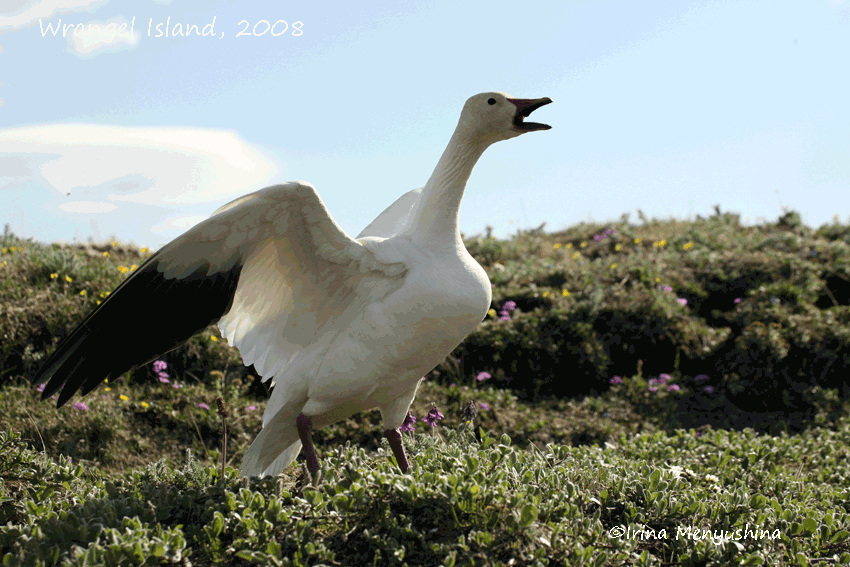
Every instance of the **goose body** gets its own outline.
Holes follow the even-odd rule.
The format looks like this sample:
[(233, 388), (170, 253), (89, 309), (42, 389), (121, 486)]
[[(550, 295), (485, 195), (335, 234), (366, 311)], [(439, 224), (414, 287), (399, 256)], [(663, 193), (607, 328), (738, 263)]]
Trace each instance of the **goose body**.
[[(234, 200), (161, 249), (129, 277), (61, 343), (35, 376), (34, 383), (48, 382), (42, 393), (44, 399), (59, 391), (59, 407), (79, 390), (85, 395), (103, 381), (156, 358), (216, 321), (224, 338), (239, 350), (246, 365), (253, 364), (264, 380), (273, 379), (274, 387), (263, 418), (263, 427), (244, 457), (242, 475), (275, 475), (288, 466), (303, 448), (311, 474), (316, 477), (320, 469), (309, 432), (376, 406), (381, 411), (385, 432), (402, 472), (408, 468), (399, 433), (422, 376), (436, 366), (482, 321), (491, 304), (491, 285), (484, 270), (468, 253), (459, 234), (457, 215), (463, 191), (475, 162), (491, 143), (549, 126), (524, 122), (523, 118), (550, 99), (516, 99), (494, 92), (475, 95), (466, 102), (457, 128), (426, 186), (401, 196), (353, 240), (334, 222), (312, 185), (297, 180), (258, 191)], [(121, 353), (118, 358), (103, 358), (102, 352)]]

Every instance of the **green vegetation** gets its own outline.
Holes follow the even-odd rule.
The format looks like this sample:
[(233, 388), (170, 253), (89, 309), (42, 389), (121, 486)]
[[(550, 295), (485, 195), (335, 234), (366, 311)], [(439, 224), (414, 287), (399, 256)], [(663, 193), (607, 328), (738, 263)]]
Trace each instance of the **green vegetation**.
[[(576, 226), (557, 234), (523, 233), (508, 241), (476, 236), (466, 243), (494, 282), (493, 309), (483, 324), (424, 381), (410, 411), (420, 420), (404, 437), (413, 471), (401, 475), (381, 435), (379, 412), (368, 411), (313, 434), (322, 458), (324, 481), (314, 488), (300, 461), (276, 479), (241, 479), (237, 465), (261, 424), (268, 390), (212, 327), (152, 365), (141, 367), (58, 410), (40, 397), (27, 380), (63, 335), (150, 253), (120, 244), (61, 246), (22, 241), (7, 231), (0, 241), (0, 555), (3, 565), (783, 565), (850, 564), (850, 471), (847, 373), (850, 365), (850, 227), (836, 223), (809, 231), (792, 211), (773, 224), (744, 228), (735, 214), (718, 212), (708, 219)], [(225, 479), (221, 475), (222, 419), (215, 411), (218, 396), (228, 403)], [(170, 313), (151, 313), (167, 326)]]

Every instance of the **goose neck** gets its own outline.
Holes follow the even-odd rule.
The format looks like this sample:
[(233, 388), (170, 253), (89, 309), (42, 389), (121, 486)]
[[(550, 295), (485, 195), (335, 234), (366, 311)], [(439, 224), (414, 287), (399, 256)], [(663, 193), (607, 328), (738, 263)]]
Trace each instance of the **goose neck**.
[(449, 241), (453, 244), (461, 241), (458, 223), (459, 208), (467, 182), (476, 163), (489, 144), (468, 136), (459, 128), (452, 136), (438, 163), (423, 189), (420, 198), (415, 207), (406, 231), (407, 235), (413, 240), (425, 245), (441, 244)]

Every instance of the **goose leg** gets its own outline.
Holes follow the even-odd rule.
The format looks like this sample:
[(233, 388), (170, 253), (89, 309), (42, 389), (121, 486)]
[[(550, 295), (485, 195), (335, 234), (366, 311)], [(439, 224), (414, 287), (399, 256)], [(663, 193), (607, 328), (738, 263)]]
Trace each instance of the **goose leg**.
[(296, 423), (300, 439), (302, 443), (302, 448), (307, 464), (308, 469), (314, 482), (317, 483), (320, 469), (319, 463), (311, 437), (312, 423), (310, 417), (300, 413), (296, 419)]
[(401, 433), (396, 429), (387, 429), (384, 433), (391, 447), (400, 469), (403, 473), (407, 472), (409, 468), (402, 443)]

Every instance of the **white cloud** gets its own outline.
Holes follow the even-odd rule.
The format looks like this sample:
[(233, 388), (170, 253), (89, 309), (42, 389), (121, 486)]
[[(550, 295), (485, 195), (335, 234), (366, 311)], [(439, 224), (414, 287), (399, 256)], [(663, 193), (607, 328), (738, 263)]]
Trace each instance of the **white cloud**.
[(235, 197), (268, 184), (280, 171), (276, 164), (233, 132), (203, 129), (177, 128), (149, 128), (80, 124), (70, 124), (15, 128), (0, 131), (0, 153), (36, 164), (42, 178), (63, 195), (68, 194), (100, 202), (129, 202), (156, 206), (205, 203)]
[(201, 215), (191, 215), (189, 216), (185, 216), (172, 218), (150, 228), (152, 233), (159, 234), (166, 234), (181, 233), (210, 217)]
[(139, 44), (140, 33), (133, 29), (133, 22), (128, 22), (124, 17), (116, 17), (109, 20), (88, 22), (81, 24), (73, 30), (69, 29), (66, 38), (68, 42), (68, 51), (76, 55), (88, 57), (101, 52), (114, 52), (133, 48)]
[(115, 205), (108, 203), (88, 201), (76, 201), (74, 202), (66, 203), (59, 205), (59, 209), (67, 212), (88, 214), (95, 213), (104, 213), (113, 211), (117, 208)]
[(84, 10), (90, 11), (110, 0), (26, 0), (17, 2), (7, 0), (3, 0), (0, 10), (0, 31), (11, 29), (22, 29), (37, 24), (40, 19), (48, 19), (52, 17)]

